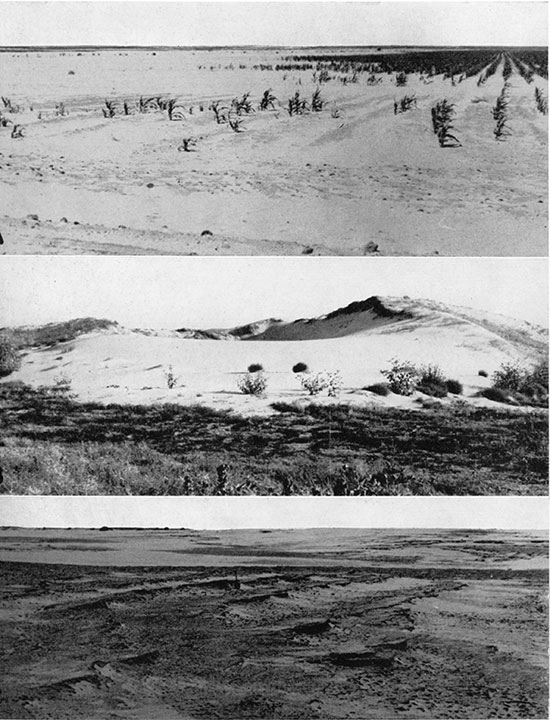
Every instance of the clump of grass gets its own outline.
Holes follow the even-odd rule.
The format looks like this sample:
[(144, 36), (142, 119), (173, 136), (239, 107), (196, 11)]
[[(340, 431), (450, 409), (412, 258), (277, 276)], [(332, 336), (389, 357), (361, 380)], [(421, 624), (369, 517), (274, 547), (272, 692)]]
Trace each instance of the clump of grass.
[(484, 389), (480, 391), (479, 395), (493, 401), (508, 404), (512, 399), (511, 392), (500, 388), (490, 387)]
[(264, 370), (263, 366), (259, 363), (253, 363), (249, 365), (247, 369), (249, 373), (254, 373), (259, 372)]
[(297, 362), (292, 368), (293, 373), (303, 373), (308, 372), (308, 368), (307, 364), (302, 362)]
[(458, 380), (452, 379), (446, 379), (446, 387), (449, 394), (456, 395), (461, 395), (463, 391), (463, 386)]
[(424, 394), (439, 398), (446, 397), (448, 392), (446, 380), (439, 366), (435, 365), (427, 365), (420, 368), (416, 384), (416, 389)]
[(243, 394), (257, 396), (257, 397), (265, 395), (267, 387), (267, 380), (262, 370), (255, 372), (248, 372), (240, 377), (238, 381), (238, 388)]
[(364, 388), (368, 391), (380, 396), (388, 396), (391, 392), (388, 383), (375, 383)]
[(444, 99), (431, 108), (431, 112), (433, 131), (437, 135), (440, 147), (460, 147), (461, 143), (455, 135), (449, 132), (454, 129), (452, 121), (456, 114), (453, 103), (449, 103), (446, 99)]
[(21, 360), (19, 352), (13, 342), (8, 336), (2, 335), (0, 338), (0, 377), (6, 377), (19, 369), (21, 365)]

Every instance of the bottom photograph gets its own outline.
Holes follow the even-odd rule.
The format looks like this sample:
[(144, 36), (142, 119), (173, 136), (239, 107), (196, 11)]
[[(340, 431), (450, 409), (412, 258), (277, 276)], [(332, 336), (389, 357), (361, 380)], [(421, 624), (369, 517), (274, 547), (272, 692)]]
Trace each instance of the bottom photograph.
[(245, 718), (548, 718), (548, 534), (540, 530), (347, 528), (198, 530), (184, 529), (60, 529), (3, 527), (0, 532), (1, 609), (0, 614), (0, 718), (225, 718), (229, 720)]

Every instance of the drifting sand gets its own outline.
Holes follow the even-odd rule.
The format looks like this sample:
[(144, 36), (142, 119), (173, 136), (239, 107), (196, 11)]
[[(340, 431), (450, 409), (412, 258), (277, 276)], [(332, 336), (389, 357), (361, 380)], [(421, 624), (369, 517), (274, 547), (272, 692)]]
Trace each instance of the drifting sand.
[[(524, 322), (430, 302), (385, 297), (380, 308), (393, 314), (390, 318), (370, 309), (336, 313), (316, 319), (261, 325), (265, 331), (246, 340), (218, 340), (184, 339), (175, 331), (135, 331), (116, 326), (47, 347), (31, 348), (25, 353), (21, 369), (8, 377), (37, 387), (67, 381), (79, 400), (106, 403), (151, 404), (155, 403), (198, 404), (220, 409), (230, 409), (246, 415), (272, 412), (271, 403), (280, 400), (308, 403), (313, 399), (300, 385), (300, 377), (291, 371), (296, 362), (305, 362), (312, 371), (339, 371), (344, 384), (339, 398), (315, 397), (318, 402), (343, 402), (361, 405), (376, 403), (388, 407), (419, 408), (418, 395), (405, 397), (393, 394), (381, 397), (363, 389), (370, 384), (385, 381), (380, 371), (389, 368), (391, 358), (422, 364), (438, 364), (445, 375), (463, 382), (468, 403), (491, 405), (492, 401), (472, 396), (491, 384), (490, 375), (504, 362), (517, 362), (528, 365), (540, 358), (546, 347), (547, 333), (540, 328)], [(254, 362), (263, 364), (268, 384), (265, 397), (252, 397), (241, 393), (236, 385), (248, 366)], [(168, 389), (165, 375), (170, 369), (177, 380), (174, 389)], [(489, 373), (489, 377), (478, 376), (481, 369)], [(214, 331), (225, 338), (229, 331)], [(452, 403), (451, 396), (441, 402)]]
[[(381, 85), (366, 86), (366, 75), (346, 87), (335, 79), (321, 86), (327, 109), (302, 117), (289, 117), (284, 107), (246, 117), (244, 132), (235, 134), (225, 125), (216, 125), (208, 103), (250, 93), (256, 106), (263, 92), (270, 87), (283, 107), (296, 90), (308, 98), (315, 87), (311, 71), (254, 71), (253, 64), (279, 62), (293, 50), (265, 50), (132, 52), (3, 54), (0, 75), (1, 93), (27, 109), (13, 118), (26, 127), (26, 137), (12, 141), (9, 129), (0, 129), (0, 219), (4, 253), (214, 254), (281, 254), (362, 255), (371, 242), (385, 255), (466, 255), (538, 256), (547, 254), (547, 120), (535, 109), (534, 85), (548, 95), (548, 82), (537, 76), (529, 86), (516, 72), (511, 77), (509, 116), (513, 134), (504, 142), (494, 141), (491, 108), (503, 87), (502, 67), (480, 88), (475, 76), (455, 86), (438, 76), (427, 86), (411, 74), (407, 87), (397, 88), (393, 76), (383, 75)], [(132, 98), (154, 94), (178, 97), (185, 107), (195, 109), (180, 122), (170, 122), (162, 112), (104, 119), (100, 110), (105, 98)], [(463, 147), (440, 149), (431, 128), (430, 107), (443, 97), (456, 104), (455, 128)], [(393, 101), (415, 92), (418, 108), (394, 117)], [(177, 152), (183, 136), (197, 138), (196, 152)], [(70, 114), (57, 117), (55, 104), (63, 101)]]
[[(192, 719), (197, 718), (302, 720), (420, 718), (543, 718), (547, 712), (547, 543), (543, 534), (526, 532), (349, 530), (195, 533), (187, 531), (123, 532), (28, 530), (0, 530), (2, 593), (0, 604), (0, 660), (2, 668), (0, 714), (4, 717)], [(518, 558), (533, 562), (529, 569), (511, 569)]]

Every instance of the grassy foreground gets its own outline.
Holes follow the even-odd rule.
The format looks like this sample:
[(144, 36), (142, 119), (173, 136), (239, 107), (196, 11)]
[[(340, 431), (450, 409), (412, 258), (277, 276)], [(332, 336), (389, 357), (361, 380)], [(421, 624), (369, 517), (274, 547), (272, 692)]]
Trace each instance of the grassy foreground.
[(303, 409), (277, 402), (274, 416), (245, 418), (228, 411), (221, 412), (200, 406), (157, 405), (143, 406), (78, 403), (60, 388), (31, 388), (21, 383), (7, 382), (0, 385), (0, 465), (3, 477), (2, 492), (13, 494), (88, 494), (137, 495), (196, 494), (229, 495), (249, 494), (276, 495), (309, 494), (323, 495), (478, 494), (546, 494), (548, 487), (548, 413), (539, 409), (526, 413), (504, 409), (475, 408), (458, 404), (456, 408), (435, 408), (418, 411), (311, 405)]

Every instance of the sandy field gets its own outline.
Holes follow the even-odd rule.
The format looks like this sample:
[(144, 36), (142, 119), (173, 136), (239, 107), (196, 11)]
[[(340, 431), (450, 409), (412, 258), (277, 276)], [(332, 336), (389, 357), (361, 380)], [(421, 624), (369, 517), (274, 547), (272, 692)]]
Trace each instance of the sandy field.
[(0, 571), (3, 579), (0, 606), (0, 717), (37, 718), (225, 718), (383, 719), (398, 718), (545, 718), (548, 710), (547, 633), (547, 539), (545, 533), (488, 531), (319, 530), (303, 531), (101, 531), (2, 529), (0, 533)]
[[(478, 405), (496, 405), (493, 401), (475, 395), (491, 385), (491, 374), (505, 362), (527, 366), (540, 358), (547, 345), (547, 333), (541, 328), (525, 322), (474, 310), (407, 298), (382, 298), (381, 307), (286, 323), (257, 323), (263, 332), (238, 341), (226, 331), (212, 331), (231, 340), (196, 339), (194, 332), (130, 330), (117, 326), (79, 336), (69, 341), (27, 349), (20, 369), (4, 380), (20, 380), (34, 387), (67, 385), (78, 400), (106, 403), (137, 404), (171, 403), (186, 405), (195, 404), (236, 411), (244, 415), (259, 415), (273, 412), (272, 404), (278, 401), (306, 403), (311, 401), (414, 409), (420, 407), (418, 392), (409, 397), (392, 393), (384, 398), (364, 389), (370, 384), (386, 380), (380, 371), (389, 368), (393, 358), (422, 365), (438, 364), (446, 377), (458, 379), (464, 385), (463, 400)], [(342, 387), (336, 398), (328, 398), (326, 391), (313, 397), (301, 385), (300, 376), (291, 370), (297, 362), (306, 363), (312, 373), (324, 371), (341, 373)], [(267, 388), (263, 396), (244, 395), (237, 385), (251, 363), (260, 363), (265, 371)], [(167, 372), (174, 376), (176, 386), (168, 388)], [(445, 405), (456, 401), (456, 395), (438, 400)], [(489, 377), (479, 376), (478, 370), (485, 370)], [(394, 315), (389, 318), (382, 315), (387, 310)]]
[[(4, 253), (163, 254), (465, 255), (539, 256), (547, 254), (547, 119), (535, 107), (534, 86), (548, 95), (548, 81), (537, 75), (530, 85), (514, 70), (509, 80), (509, 138), (497, 143), (491, 110), (503, 86), (502, 66), (480, 87), (475, 76), (454, 85), (440, 74), (425, 84), (417, 73), (409, 75), (406, 87), (396, 87), (395, 73), (378, 75), (382, 82), (368, 86), (365, 72), (353, 83), (342, 84), (337, 71), (320, 89), (326, 104), (322, 111), (291, 117), (284, 108), (296, 91), (309, 100), (316, 86), (310, 70), (261, 70), (260, 65), (274, 67), (299, 49), (270, 50), (118, 51), (1, 53), (0, 91), (20, 113), (1, 112), (12, 124), (0, 129), (0, 222)], [(217, 125), (210, 104), (215, 100), (224, 105), (248, 92), (255, 109), (268, 88), (277, 97), (271, 110), (246, 115), (240, 132), (233, 132), (227, 124)], [(169, 121), (165, 111), (103, 117), (104, 99), (135, 104), (141, 96), (173, 97), (184, 110), (180, 121)], [(440, 148), (431, 127), (430, 108), (443, 97), (455, 105), (454, 129), (462, 147)], [(412, 110), (394, 115), (394, 102), (414, 93), (418, 103)], [(178, 151), (185, 137), (197, 140), (190, 152)], [(24, 126), (24, 137), (11, 139), (13, 122)]]

